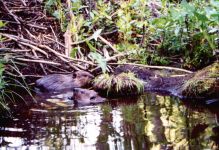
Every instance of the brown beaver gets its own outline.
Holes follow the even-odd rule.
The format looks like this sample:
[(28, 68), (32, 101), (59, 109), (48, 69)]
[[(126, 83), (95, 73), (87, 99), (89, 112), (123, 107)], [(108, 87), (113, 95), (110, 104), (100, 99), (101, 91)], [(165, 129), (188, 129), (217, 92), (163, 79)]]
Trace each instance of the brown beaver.
[(58, 92), (67, 90), (71, 90), (74, 88), (84, 87), (89, 85), (94, 77), (94, 76), (89, 73), (85, 71), (78, 71), (72, 74), (54, 74), (48, 75), (37, 80), (36, 83), (36, 87), (40, 89), (40, 91), (53, 92)]
[(74, 88), (73, 92), (73, 96), (72, 98), (76, 103), (77, 104), (82, 105), (93, 104), (100, 103), (105, 101), (105, 98), (100, 97), (96, 91), (92, 90), (78, 88)]
[[(80, 88), (74, 88), (73, 90), (69, 90), (65, 91), (52, 93), (53, 92), (43, 93), (38, 93), (35, 97), (39, 102), (41, 104), (45, 104), (48, 106), (54, 106), (56, 107), (57, 100), (61, 103), (69, 102), (69, 100), (71, 101), (78, 106), (80, 106), (92, 104), (100, 103), (105, 101), (105, 98), (100, 97), (97, 92), (96, 92), (93, 90), (84, 89)], [(73, 104), (71, 103), (67, 103), (65, 104), (70, 106)]]

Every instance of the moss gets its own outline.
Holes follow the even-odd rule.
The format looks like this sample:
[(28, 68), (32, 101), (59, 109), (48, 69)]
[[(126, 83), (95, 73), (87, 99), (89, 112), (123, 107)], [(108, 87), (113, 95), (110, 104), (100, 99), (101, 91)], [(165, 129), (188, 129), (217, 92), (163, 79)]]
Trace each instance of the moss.
[(182, 93), (184, 96), (197, 97), (215, 97), (219, 96), (219, 63), (217, 62), (199, 71), (189, 80), (184, 84)]
[(128, 95), (139, 94), (143, 92), (144, 90), (144, 82), (136, 77), (134, 73), (129, 72), (127, 73), (121, 73), (117, 75), (113, 75), (103, 74), (99, 76), (94, 79), (94, 86), (93, 86), (96, 90), (101, 91), (109, 96), (117, 95), (115, 96), (122, 95)]

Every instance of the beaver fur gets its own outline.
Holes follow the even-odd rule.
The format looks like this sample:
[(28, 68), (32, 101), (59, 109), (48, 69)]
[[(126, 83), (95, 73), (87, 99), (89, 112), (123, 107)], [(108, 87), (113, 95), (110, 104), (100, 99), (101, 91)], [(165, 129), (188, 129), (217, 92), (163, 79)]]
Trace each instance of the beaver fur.
[(42, 92), (55, 92), (67, 90), (71, 90), (75, 88), (85, 87), (90, 85), (91, 82), (94, 77), (93, 75), (88, 72), (84, 71), (78, 71), (72, 74), (53, 74), (45, 76), (41, 78), (36, 81), (36, 87)]

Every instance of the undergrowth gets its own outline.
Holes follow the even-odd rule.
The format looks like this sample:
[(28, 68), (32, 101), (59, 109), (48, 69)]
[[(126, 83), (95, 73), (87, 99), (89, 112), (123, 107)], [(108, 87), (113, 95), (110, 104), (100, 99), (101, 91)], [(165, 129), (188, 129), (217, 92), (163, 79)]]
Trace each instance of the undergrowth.
[[(168, 64), (179, 65), (181, 64), (185, 67), (191, 69), (196, 69), (204, 66), (210, 63), (215, 58), (214, 53), (218, 46), (218, 27), (219, 21), (218, 17), (219, 6), (219, 2), (215, 0), (205, 1), (195, 0), (188, 2), (186, 0), (178, 1), (173, 1), (161, 0), (160, 2), (145, 0), (131, 0), (127, 1), (123, 0), (119, 1), (110, 0), (108, 1), (100, 0), (96, 1), (76, 0), (72, 1), (72, 9), (74, 16), (74, 20), (70, 22), (68, 18), (69, 10), (65, 9), (65, 4), (55, 0), (46, 0), (45, 5), (45, 9), (51, 14), (58, 19), (63, 30), (64, 33), (68, 24), (72, 24), (73, 42), (81, 41), (92, 35), (97, 29), (102, 29), (101, 35), (109, 41), (115, 47), (118, 52), (137, 51), (120, 61), (124, 62), (132, 60), (132, 61), (144, 64), (163, 65), (170, 65)], [(91, 40), (87, 40), (85, 44), (74, 45), (72, 52), (72, 57), (75, 57), (83, 50), (96, 53), (106, 57), (102, 49), (106, 49), (109, 55), (113, 53), (111, 48), (107, 45), (100, 41)]]

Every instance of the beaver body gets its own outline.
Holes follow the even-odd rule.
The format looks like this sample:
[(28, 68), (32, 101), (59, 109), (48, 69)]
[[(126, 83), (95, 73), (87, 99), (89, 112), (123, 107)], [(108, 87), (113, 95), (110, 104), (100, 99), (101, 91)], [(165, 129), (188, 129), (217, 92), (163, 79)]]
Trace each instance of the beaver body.
[[(69, 106), (72, 106), (72, 103), (74, 104), (76, 106), (82, 106), (91, 104), (95, 104), (100, 103), (105, 101), (105, 98), (100, 97), (96, 91), (87, 89), (78, 88), (74, 88), (74, 89), (70, 91), (71, 90), (66, 91), (58, 92), (51, 93), (53, 92), (45, 93), (40, 93), (35, 96), (37, 97), (35, 97), (40, 104), (45, 104), (48, 106), (56, 106), (57, 100), (59, 103), (72, 101)], [(67, 103), (66, 105), (68, 105)]]
[(72, 74), (54, 74), (48, 75), (37, 80), (36, 83), (36, 87), (42, 92), (58, 92), (67, 90), (71, 90), (74, 88), (76, 88), (85, 87), (89, 85), (94, 77), (94, 76), (87, 72), (83, 71), (78, 71)]
[(105, 99), (99, 96), (97, 92), (93, 90), (83, 89), (80, 87), (85, 87), (90, 85), (92, 80), (94, 76), (87, 72), (83, 71), (78, 71), (72, 74), (56, 74), (48, 75), (37, 80), (36, 82), (36, 86), (40, 91), (37, 96), (39, 100), (57, 99), (64, 100), (72, 100), (74, 101), (76, 105), (85, 105), (98, 103), (106, 101), (105, 100)]

